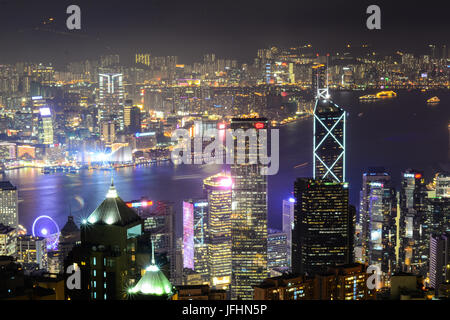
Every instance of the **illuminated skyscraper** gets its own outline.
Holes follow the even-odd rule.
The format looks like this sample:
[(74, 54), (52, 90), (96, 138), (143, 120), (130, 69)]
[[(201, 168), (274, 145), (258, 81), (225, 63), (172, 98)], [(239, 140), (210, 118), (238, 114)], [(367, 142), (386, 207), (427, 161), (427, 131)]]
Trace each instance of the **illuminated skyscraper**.
[(41, 139), (42, 143), (48, 145), (52, 145), (54, 142), (53, 127), (51, 110), (47, 107), (43, 107), (41, 108), (40, 109), (40, 118), (42, 125), (42, 132)]
[(292, 197), (287, 200), (283, 200), (282, 215), (282, 231), (286, 234), (287, 256), (288, 266), (290, 269), (292, 265), (291, 263), (292, 257), (291, 259), (292, 253), (292, 232), (294, 224), (294, 214), (295, 198)]
[(272, 274), (272, 270), (277, 269), (277, 271), (287, 271), (288, 267), (287, 250), (287, 237), (285, 233), (279, 230), (269, 229), (268, 232), (268, 254), (267, 252), (268, 260), (268, 269)]
[(15, 254), (16, 250), (16, 229), (13, 228), (9, 226), (6, 226), (0, 223), (0, 256), (12, 256)]
[(294, 226), (292, 242), (292, 267), (294, 273), (306, 273), (313, 274), (326, 271), (327, 267), (352, 262), (353, 242), (353, 218), (349, 209), (348, 198), (348, 184), (322, 180), (316, 180), (308, 178), (298, 178), (294, 184), (294, 195), (296, 199), (294, 218)]
[(194, 220), (194, 270), (201, 275), (204, 282), (209, 282), (208, 250), (208, 211), (209, 209), (207, 199), (200, 199), (192, 202), (193, 206)]
[(185, 201), (183, 203), (183, 268), (188, 268), (194, 270), (194, 221), (193, 204)]
[(399, 261), (400, 265), (404, 271), (424, 275), (425, 277), (427, 270), (427, 265), (429, 254), (429, 237), (428, 223), (427, 191), (424, 178), (422, 173), (408, 168), (402, 175), (400, 194), (400, 205), (399, 232), (400, 242)]
[(447, 232), (447, 234), (438, 235), (434, 234), (430, 235), (430, 254), (429, 267), (430, 287), (435, 289), (435, 293), (438, 294), (440, 285), (446, 280), (450, 280), (450, 236)]
[(313, 175), (314, 179), (330, 179), (339, 182), (346, 182), (345, 167), (345, 140), (346, 112), (329, 99), (328, 89), (318, 89), (318, 93), (314, 110), (313, 135)]
[(396, 242), (397, 235), (396, 220), (397, 214), (396, 195), (395, 191), (391, 186), (391, 176), (382, 168), (373, 168), (363, 174), (363, 181), (361, 195), (360, 222), (362, 226), (361, 238), (362, 242), (364, 260), (371, 265), (378, 265), (384, 273), (390, 273), (395, 271), (396, 267)]
[(123, 121), (123, 110), (124, 100), (123, 75), (120, 73), (99, 73), (99, 85), (98, 106), (101, 112), (101, 119), (109, 119), (111, 118), (118, 121), (120, 125), (122, 131), (124, 126)]
[(327, 86), (326, 75), (326, 68), (325, 64), (314, 64), (312, 67), (311, 91), (313, 98), (315, 98), (319, 89), (324, 88)]
[(204, 188), (207, 196), (208, 202), (208, 269), (210, 277), (210, 285), (221, 289), (228, 289), (231, 281), (231, 268), (232, 244), (231, 229), (232, 195), (232, 181), (229, 176), (222, 174), (219, 174), (209, 177), (204, 180)]
[(17, 262), (21, 263), (25, 270), (29, 270), (31, 271), (39, 269), (46, 269), (48, 265), (46, 245), (46, 239), (42, 237), (35, 236), (29, 235), (19, 236), (16, 240), (16, 250), (15, 257), (17, 258)]
[(135, 106), (133, 106), (132, 100), (127, 100), (125, 101), (124, 112), (124, 126), (127, 132), (130, 133), (134, 134), (138, 132), (141, 132), (141, 113), (139, 108)]
[(116, 134), (115, 136), (116, 131), (116, 127), (114, 122), (112, 121), (104, 121), (102, 122), (101, 123), (101, 139), (106, 145), (110, 145), (115, 142), (116, 138)]
[(12, 185), (10, 181), (0, 181), (0, 223), (6, 226), (10, 226), (11, 227), (17, 229), (19, 223), (18, 212), (18, 193), (17, 188)]
[(181, 268), (177, 268), (176, 263), (177, 262), (176, 249), (175, 218), (174, 203), (167, 201), (153, 201), (144, 197), (138, 200), (134, 200), (126, 203), (127, 206), (134, 209), (144, 221), (144, 232), (146, 235), (150, 234), (154, 248), (155, 254), (159, 263), (159, 267), (163, 269), (162, 264), (168, 264), (163, 268), (168, 270), (168, 274), (171, 281), (175, 283), (177, 276), (178, 276), (177, 271), (182, 270), (182, 260), (180, 264)]
[[(268, 274), (267, 261), (267, 176), (261, 174), (262, 164), (239, 164), (235, 160), (231, 167), (231, 177), (234, 184), (233, 188), (232, 229), (232, 274), (231, 299), (253, 299), (253, 286), (258, 284), (264, 280)], [(257, 129), (267, 128), (268, 122), (265, 118), (244, 119), (238, 118), (233, 118), (230, 125), (231, 129)], [(245, 144), (245, 149), (249, 159), (254, 158), (258, 155), (250, 153), (251, 149)], [(262, 147), (258, 145), (256, 152)]]
[(135, 60), (136, 64), (142, 64), (148, 66), (150, 66), (150, 61), (151, 55), (148, 53), (137, 53), (135, 56)]
[(436, 197), (449, 198), (450, 198), (450, 174), (448, 173), (439, 173), (436, 178)]

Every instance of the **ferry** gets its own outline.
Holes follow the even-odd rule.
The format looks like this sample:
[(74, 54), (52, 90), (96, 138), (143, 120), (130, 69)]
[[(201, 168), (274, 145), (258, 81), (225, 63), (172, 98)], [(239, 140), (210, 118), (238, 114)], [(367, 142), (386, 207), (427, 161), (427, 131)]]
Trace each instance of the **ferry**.
[(387, 98), (393, 98), (397, 97), (397, 94), (393, 91), (381, 91), (376, 94), (377, 98), (382, 98), (380, 99)]
[(377, 99), (376, 95), (372, 94), (368, 94), (368, 95), (361, 96), (360, 95), (359, 100), (366, 101), (372, 101)]
[(370, 94), (362, 96), (359, 97), (359, 100), (366, 101), (370, 101), (382, 99), (394, 98), (398, 96), (397, 95), (394, 91), (382, 91), (375, 94)]
[(427, 100), (427, 103), (432, 104), (441, 102), (440, 101), (440, 99), (436, 96), (433, 97)]
[(41, 171), (42, 173), (47, 174), (52, 174), (58, 172), (69, 173), (74, 174), (79, 172), (80, 168), (79, 166), (46, 166), (41, 169)]

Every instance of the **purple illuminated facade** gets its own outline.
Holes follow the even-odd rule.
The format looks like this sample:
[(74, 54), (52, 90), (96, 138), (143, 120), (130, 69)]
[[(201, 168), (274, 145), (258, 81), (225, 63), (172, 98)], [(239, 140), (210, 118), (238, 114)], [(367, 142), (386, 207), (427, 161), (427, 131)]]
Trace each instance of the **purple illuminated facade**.
[(194, 207), (192, 203), (186, 202), (184, 200), (183, 205), (183, 267), (185, 268), (194, 269)]

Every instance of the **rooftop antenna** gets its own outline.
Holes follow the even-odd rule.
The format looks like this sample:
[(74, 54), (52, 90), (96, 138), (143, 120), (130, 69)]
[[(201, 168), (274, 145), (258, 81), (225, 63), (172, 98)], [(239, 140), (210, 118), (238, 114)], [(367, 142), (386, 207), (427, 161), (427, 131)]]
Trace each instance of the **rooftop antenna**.
[(154, 249), (154, 241), (152, 237), (151, 241), (152, 247), (152, 257), (151, 264), (154, 265), (155, 265)]
[(319, 72), (317, 72), (317, 98), (315, 99), (329, 100), (329, 98), (330, 98), (328, 86), (328, 58), (329, 54), (327, 52), (326, 69), (326, 84), (323, 89), (319, 87)]
[(327, 53), (326, 58), (326, 88), (328, 92), (328, 61), (329, 53)]

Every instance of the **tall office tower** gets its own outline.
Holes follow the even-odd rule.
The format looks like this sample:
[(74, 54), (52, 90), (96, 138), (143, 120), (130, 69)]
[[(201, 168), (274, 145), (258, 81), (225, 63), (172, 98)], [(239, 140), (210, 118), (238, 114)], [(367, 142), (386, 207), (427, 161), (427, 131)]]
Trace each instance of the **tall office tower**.
[(325, 88), (327, 87), (327, 70), (325, 64), (314, 64), (312, 67), (311, 89), (311, 93), (314, 100), (317, 97), (318, 89)]
[(210, 281), (209, 277), (208, 252), (208, 216), (209, 208), (207, 199), (200, 199), (193, 202), (194, 210), (194, 270), (201, 276), (203, 283)]
[(316, 180), (309, 178), (298, 178), (294, 184), (294, 195), (296, 199), (294, 218), (294, 226), (292, 242), (292, 268), (294, 273), (304, 273), (313, 274), (326, 271), (327, 267), (342, 264), (349, 264), (352, 258), (353, 246), (353, 233), (354, 229), (351, 225), (354, 220), (350, 215), (348, 200), (348, 185), (344, 183), (332, 182), (328, 180)]
[[(210, 283), (208, 260), (208, 199), (191, 199), (183, 202), (183, 217), (187, 215), (189, 218), (185, 219), (183, 218), (183, 222), (188, 221), (192, 212), (192, 225), (193, 237), (184, 237), (183, 242), (187, 239), (187, 244), (183, 243), (185, 256), (189, 251), (188, 247), (193, 246), (193, 270), (200, 275), (203, 283)], [(190, 229), (190, 222), (189, 222), (187, 228)], [(183, 236), (185, 233), (184, 228), (183, 230)], [(185, 263), (183, 267), (187, 267)]]
[(232, 251), (231, 224), (232, 202), (232, 182), (231, 177), (221, 173), (207, 178), (203, 182), (208, 201), (208, 268), (210, 276), (210, 285), (222, 289), (228, 289), (231, 282), (231, 274), (232, 270), (231, 259)]
[(120, 73), (99, 73), (99, 87), (98, 106), (101, 113), (101, 119), (108, 119), (112, 118), (120, 123), (120, 129), (123, 130), (123, 114), (124, 98), (123, 75)]
[(167, 265), (163, 268), (167, 269), (170, 276), (171, 281), (175, 282), (177, 276), (176, 271), (177, 271), (176, 260), (176, 237), (174, 204), (169, 201), (152, 201), (142, 197), (140, 200), (131, 201), (126, 203), (128, 207), (135, 209), (144, 221), (144, 234), (150, 234), (154, 245), (155, 254), (160, 267), (163, 269), (162, 264)]
[(148, 53), (137, 53), (135, 56), (135, 63), (138, 64), (142, 64), (148, 66), (150, 66), (150, 59), (151, 55)]
[[(261, 175), (262, 165), (258, 163), (253, 164), (246, 160), (246, 164), (240, 164), (235, 161), (230, 165), (231, 177), (234, 184), (233, 189), (232, 227), (232, 276), (231, 299), (253, 299), (253, 286), (263, 281), (268, 276), (267, 261), (267, 175)], [(259, 129), (268, 128), (268, 121), (264, 118), (233, 118), (230, 125), (231, 129), (256, 129), (257, 137)], [(261, 147), (259, 143), (256, 148), (250, 148), (248, 142), (243, 145), (246, 150), (241, 150), (241, 145), (237, 144), (235, 156), (239, 153), (245, 152), (247, 159), (256, 159)]]
[(438, 295), (440, 285), (444, 283), (445, 280), (450, 280), (450, 236), (447, 232), (447, 234), (430, 234), (430, 250), (429, 269), (430, 287), (435, 289), (435, 294)]
[(41, 126), (42, 124), (41, 139), (42, 143), (48, 145), (52, 145), (54, 142), (53, 126), (52, 115), (50, 108), (46, 107), (44, 107), (39, 109), (40, 114)]
[(286, 247), (287, 254), (287, 258), (288, 268), (291, 269), (292, 265), (292, 232), (294, 224), (294, 216), (295, 198), (292, 197), (287, 200), (283, 200), (282, 215), (282, 230), (286, 235), (286, 241), (287, 249)]
[(106, 145), (110, 145), (115, 142), (116, 138), (116, 134), (115, 129), (116, 127), (114, 122), (112, 121), (105, 121), (101, 122), (101, 139)]
[(439, 173), (436, 178), (436, 197), (449, 198), (450, 198), (450, 174), (448, 173)]
[(399, 261), (403, 271), (419, 274), (426, 276), (427, 269), (426, 266), (428, 260), (429, 250), (429, 238), (430, 230), (428, 230), (427, 195), (427, 191), (424, 179), (422, 173), (411, 169), (409, 169), (402, 173), (400, 196), (400, 216), (399, 220), (400, 234), (400, 238)]
[(128, 207), (124, 201), (119, 197), (115, 188), (112, 183), (107, 193), (106, 198), (90, 215), (81, 225), (81, 244), (74, 247), (66, 260), (65, 270), (71, 265), (81, 272), (81, 289), (74, 288), (73, 290), (68, 289), (67, 293), (71, 300), (76, 299), (104, 300), (109, 299), (120, 300), (125, 298), (127, 290), (140, 276), (141, 267), (137, 262), (148, 264), (149, 260), (145, 261), (137, 256), (138, 250), (138, 239), (142, 234), (142, 220), (134, 210)]
[(288, 270), (287, 240), (287, 236), (283, 231), (273, 229), (269, 229), (268, 232), (267, 256), (268, 262), (268, 269), (271, 274), (282, 273)]
[(362, 228), (361, 234), (363, 253), (363, 259), (371, 265), (378, 265), (384, 274), (389, 274), (396, 270), (396, 240), (397, 236), (396, 219), (397, 215), (396, 194), (394, 189), (391, 185), (391, 178), (384, 168), (370, 168), (363, 176), (360, 204), (360, 221)]
[(9, 226), (17, 229), (19, 224), (18, 215), (18, 192), (16, 187), (12, 185), (10, 181), (0, 181), (0, 223), (6, 226)]
[(47, 258), (46, 239), (41, 237), (37, 237), (30, 235), (24, 235), (17, 237), (16, 250), (15, 255), (17, 262), (21, 263), (25, 270), (30, 270), (30, 271), (39, 269), (44, 270), (47, 268)]
[(427, 208), (428, 217), (426, 222), (428, 227), (429, 233), (434, 233), (441, 234), (449, 230), (450, 230), (450, 198), (446, 197), (439, 197), (428, 197), (427, 205), (428, 209)]
[(330, 179), (339, 182), (346, 182), (345, 169), (345, 144), (346, 112), (329, 99), (328, 89), (319, 89), (314, 109), (313, 136), (313, 179)]
[(141, 132), (141, 113), (139, 107), (133, 106), (133, 104), (132, 100), (127, 100), (125, 101), (124, 112), (124, 126), (127, 133), (134, 134), (140, 132)]
[(353, 205), (349, 204), (349, 238), (350, 236), (349, 243), (351, 244), (352, 248), (349, 258), (350, 263), (358, 263), (357, 259), (356, 258), (356, 239), (357, 231), (357, 221), (356, 223), (357, 212), (356, 207)]
[(15, 254), (16, 250), (16, 229), (13, 228), (9, 226), (6, 226), (0, 223), (0, 256), (12, 256)]
[(194, 215), (193, 204), (185, 201), (183, 201), (183, 269), (188, 268), (194, 271)]

